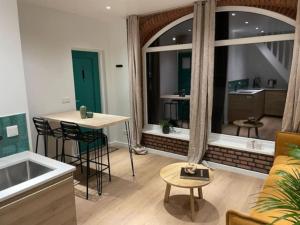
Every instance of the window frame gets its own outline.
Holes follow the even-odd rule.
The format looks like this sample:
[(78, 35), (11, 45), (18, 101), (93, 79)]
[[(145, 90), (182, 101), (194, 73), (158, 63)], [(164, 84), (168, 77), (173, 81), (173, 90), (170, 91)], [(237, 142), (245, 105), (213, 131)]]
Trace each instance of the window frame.
[[(143, 132), (156, 131), (160, 131), (160, 126), (155, 124), (148, 124), (148, 109), (147, 105), (148, 101), (147, 96), (147, 70), (146, 66), (147, 64), (146, 60), (147, 60), (146, 54), (152, 52), (158, 52), (171, 51), (192, 49), (192, 43), (185, 44), (169, 45), (165, 46), (149, 47), (154, 41), (166, 32), (175, 26), (194, 17), (193, 12), (176, 20), (171, 23), (163, 28), (154, 35), (152, 37), (142, 48), (143, 76), (143, 95), (144, 123), (144, 127)], [(241, 38), (222, 40), (215, 41), (215, 47), (248, 44), (261, 43), (279, 41), (289, 41), (295, 39), (295, 33), (290, 33), (286, 34), (269, 35), (252, 37)], [(223, 6), (218, 8), (217, 6), (216, 13), (221, 12), (226, 12), (230, 11), (254, 13), (270, 17), (279, 20), (288, 24), (294, 27), (296, 26), (296, 21), (284, 15), (271, 11), (254, 7), (240, 6)], [(214, 133), (210, 132), (209, 137), (210, 142), (217, 146), (219, 142), (221, 147), (225, 145), (221, 142), (232, 140), (233, 142), (240, 141), (249, 142), (249, 140), (257, 140), (265, 146), (270, 149), (274, 149), (274, 142), (272, 141), (242, 137)], [(186, 140), (189, 135), (189, 129), (181, 128), (175, 128), (177, 135), (174, 136), (178, 139)], [(180, 138), (180, 133), (182, 134), (182, 138)]]

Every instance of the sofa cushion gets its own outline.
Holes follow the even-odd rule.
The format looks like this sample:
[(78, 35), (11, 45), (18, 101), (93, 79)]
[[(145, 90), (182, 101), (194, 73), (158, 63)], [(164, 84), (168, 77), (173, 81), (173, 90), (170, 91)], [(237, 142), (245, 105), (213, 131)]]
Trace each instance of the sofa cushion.
[[(280, 177), (276, 175), (270, 175), (266, 180), (264, 184), (263, 189), (258, 195), (258, 199), (268, 196), (273, 195), (274, 197), (274, 195), (279, 197), (279, 194), (274, 191), (274, 188), (272, 188), (276, 183), (277, 180), (281, 178)], [(259, 212), (254, 208), (253, 208), (250, 213), (250, 216), (267, 222), (270, 223), (273, 221), (274, 221), (274, 217), (278, 217), (283, 215), (285, 213), (283, 213), (279, 210), (275, 210), (264, 212)], [(286, 225), (293, 224), (285, 221), (281, 221), (281, 222), (276, 223), (276, 225)]]
[(290, 164), (299, 163), (299, 168), (300, 166), (300, 160), (295, 160), (294, 158), (287, 156), (277, 156), (274, 161), (273, 164), (274, 166), (277, 165), (283, 164), (286, 165)]
[[(267, 179), (265, 180), (264, 185), (262, 190), (258, 195), (258, 199), (268, 196), (269, 197), (270, 196), (282, 198), (282, 196), (275, 190), (274, 186), (275, 186), (277, 181), (281, 178), (280, 176), (276, 174), (276, 171), (281, 170), (288, 172), (293, 172), (294, 169), (298, 167), (299, 170), (299, 166), (294, 166), (279, 164), (280, 165), (273, 166)], [(255, 218), (270, 222), (274, 221), (274, 217), (279, 217), (286, 214), (279, 210), (275, 210), (264, 212), (258, 212), (255, 208), (251, 210), (250, 215), (251, 216)], [(276, 223), (276, 225), (286, 225), (293, 224), (293, 223), (285, 221), (281, 221), (281, 222)], [(297, 213), (300, 213), (300, 212), (297, 211)]]

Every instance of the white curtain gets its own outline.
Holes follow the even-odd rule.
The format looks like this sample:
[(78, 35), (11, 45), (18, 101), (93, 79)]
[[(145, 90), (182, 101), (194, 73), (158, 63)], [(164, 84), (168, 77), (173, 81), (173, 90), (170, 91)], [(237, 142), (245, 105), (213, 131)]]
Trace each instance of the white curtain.
[(297, 13), (296, 26), (296, 30), (294, 43), (293, 58), (292, 62), (290, 78), (289, 82), (288, 91), (286, 102), (283, 119), (282, 128), (283, 131), (300, 132), (300, 1), (298, 1)]
[(209, 0), (207, 1), (199, 1), (194, 3), (193, 41), (192, 60), (191, 96), (190, 103), (190, 140), (188, 156), (189, 162), (197, 163), (202, 160), (203, 157), (207, 148), (207, 142), (211, 127), (211, 120), (213, 100), (214, 55), (215, 27), (215, 16), (216, 4), (215, 0)]
[(141, 139), (142, 135), (143, 119), (142, 96), (142, 83), (141, 64), (141, 60), (139, 28), (139, 20), (138, 16), (129, 16), (127, 19), (127, 30), (128, 52), (128, 62), (130, 81), (131, 108), (132, 120), (132, 141), (133, 147), (140, 146)]

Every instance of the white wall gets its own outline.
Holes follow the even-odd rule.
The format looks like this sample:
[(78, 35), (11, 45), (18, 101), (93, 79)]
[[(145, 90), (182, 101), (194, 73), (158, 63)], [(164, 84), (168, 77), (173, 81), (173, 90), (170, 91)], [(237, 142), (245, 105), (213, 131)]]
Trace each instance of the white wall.
[(16, 0), (1, 0), (0, 3), (0, 66), (1, 70), (0, 75), (0, 116), (11, 115), (13, 114), (24, 113), (28, 114), (27, 100), (26, 95), (25, 83), (23, 65), (21, 47), (18, 14), (17, 4)]
[[(73, 49), (97, 51), (101, 52), (103, 61), (101, 78), (102, 92), (102, 106), (104, 106), (104, 112), (121, 115), (129, 115), (129, 87), (127, 61), (126, 30), (126, 19), (119, 19), (109, 24), (93, 19), (76, 15), (23, 3), (20, 0), (19, 5), (21, 36), (23, 52), (25, 75), (27, 83), (27, 88), (30, 116), (66, 111), (75, 109), (75, 95), (72, 64), (71, 50)], [(110, 130), (110, 135), (111, 141), (123, 141), (122, 129), (116, 128)], [(66, 104), (61, 103), (63, 98), (70, 98), (70, 103)], [(124, 68), (116, 69), (115, 64), (123, 64)], [(32, 129), (33, 138), (35, 139), (35, 130)], [(106, 99), (103, 98), (105, 93)]]

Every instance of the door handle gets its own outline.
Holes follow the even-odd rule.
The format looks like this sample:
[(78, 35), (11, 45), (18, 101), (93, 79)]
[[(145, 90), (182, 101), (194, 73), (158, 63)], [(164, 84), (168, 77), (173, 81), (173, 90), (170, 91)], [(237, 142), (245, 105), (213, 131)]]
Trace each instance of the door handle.
[(82, 79), (85, 80), (85, 73), (83, 69), (82, 72)]

